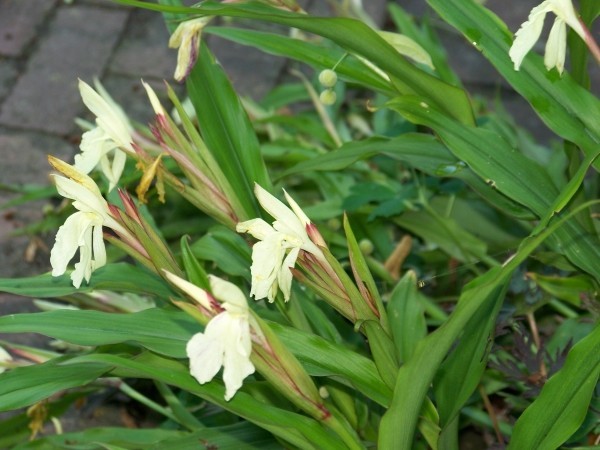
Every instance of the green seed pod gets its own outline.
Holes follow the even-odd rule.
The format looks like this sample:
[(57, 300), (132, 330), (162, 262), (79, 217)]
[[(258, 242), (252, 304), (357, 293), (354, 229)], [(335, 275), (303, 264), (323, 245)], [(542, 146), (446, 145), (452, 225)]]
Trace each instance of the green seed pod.
[(333, 70), (329, 69), (326, 69), (321, 72), (320, 73), (318, 78), (321, 85), (326, 88), (332, 88), (337, 82), (337, 75)]
[(327, 90), (322, 91), (320, 95), (320, 100), (322, 104), (328, 106), (333, 105), (336, 101), (336, 94), (333, 90), (329, 89), (325, 89)]

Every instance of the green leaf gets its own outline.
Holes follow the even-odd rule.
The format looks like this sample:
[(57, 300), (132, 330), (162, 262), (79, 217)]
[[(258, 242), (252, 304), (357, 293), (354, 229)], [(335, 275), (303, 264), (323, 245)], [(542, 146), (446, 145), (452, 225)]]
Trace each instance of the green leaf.
[[(457, 419), (457, 415), (478, 385), (486, 368), (488, 354), (491, 347), (498, 312), (502, 302), (499, 301), (487, 304), (475, 313), (458, 338), (457, 343), (450, 354), (440, 367), (433, 384), (440, 417), (440, 423), (443, 433)], [(498, 287), (498, 298), (504, 297), (508, 284)]]
[(7, 411), (31, 405), (36, 402), (49, 397), (56, 392), (90, 383), (111, 369), (104, 364), (92, 363), (81, 364), (76, 368), (62, 364), (65, 361), (61, 358), (41, 364), (15, 368), (0, 375), (0, 411)]
[(306, 368), (309, 373), (314, 376), (333, 376), (342, 381), (346, 380), (365, 395), (383, 406), (388, 406), (391, 396), (391, 391), (382, 380), (373, 361), (352, 351), (317, 336), (302, 332), (293, 328), (270, 322), (269, 325), (281, 340)]
[(194, 256), (199, 259), (215, 262), (218, 267), (226, 273), (231, 275), (244, 277), (250, 279), (251, 248), (240, 235), (228, 229), (219, 227), (213, 228), (204, 236), (191, 245), (191, 249)]
[(561, 446), (579, 427), (583, 422), (600, 374), (600, 326), (596, 326), (593, 332), (574, 346), (569, 353), (563, 368), (548, 380), (544, 386), (538, 398), (530, 405), (516, 422), (509, 448), (511, 450), (525, 449), (552, 450)]
[(530, 211), (501, 194), (481, 179), (433, 136), (419, 133), (407, 133), (391, 139), (378, 137), (348, 143), (336, 150), (310, 159), (297, 164), (286, 171), (283, 176), (299, 173), (306, 173), (314, 171), (335, 171), (343, 169), (358, 161), (370, 158), (379, 154), (383, 154), (406, 163), (432, 176), (445, 177), (455, 177), (463, 180), (491, 204), (513, 216), (524, 219), (530, 219), (534, 217)]
[(128, 449), (146, 449), (150, 450), (167, 449), (186, 449), (197, 448), (199, 441), (206, 448), (253, 450), (260, 449), (280, 449), (280, 445), (269, 434), (247, 422), (242, 422), (237, 424), (217, 427), (207, 427), (193, 433), (159, 428), (133, 429), (110, 427), (92, 428), (79, 432), (66, 433), (47, 437), (16, 446), (14, 450), (69, 448), (76, 442), (76, 446), (92, 445), (96, 448), (99, 442), (105, 445), (115, 445)]
[(183, 236), (180, 241), (183, 263), (186, 274), (189, 281), (203, 289), (210, 291), (210, 284), (206, 272), (194, 255), (189, 244), (189, 236)]
[[(309, 64), (320, 70), (334, 67), (346, 53), (341, 50), (320, 45), (309, 42), (284, 36), (278, 34), (246, 29), (223, 27), (209, 27), (203, 31), (241, 44), (255, 47), (266, 53), (287, 57)], [(335, 71), (343, 80), (364, 86), (391, 96), (397, 93), (391, 85), (373, 72), (370, 68), (354, 58), (345, 58), (341, 63), (337, 65)]]
[[(481, 128), (463, 125), (440, 112), (434, 108), (413, 97), (402, 97), (389, 102), (389, 106), (398, 111), (415, 123), (425, 125), (433, 129), (453, 153), (462, 160), (484, 180), (495, 187), (498, 191), (527, 207), (539, 217), (548, 217), (548, 210), (559, 204), (557, 200), (560, 195), (559, 190), (543, 167), (523, 155), (494, 132)], [(564, 254), (575, 264), (600, 280), (600, 250), (596, 236), (590, 234), (575, 220), (569, 220), (564, 227), (559, 228), (551, 239), (557, 250)]]
[(495, 267), (475, 279), (466, 286), (453, 313), (441, 327), (420, 341), (413, 355), (399, 370), (391, 406), (382, 418), (378, 443), (380, 448), (412, 448), (414, 434), (421, 408), (435, 374), (454, 343), (465, 328), (482, 309), (492, 311), (497, 310), (497, 303), (503, 300), (503, 293), (507, 286), (514, 271), (530, 254), (545, 239), (566, 223), (573, 215), (595, 203), (589, 202), (580, 206), (567, 216), (553, 223), (542, 232), (524, 239), (516, 254), (501, 267)]
[(276, 23), (310, 32), (328, 38), (349, 52), (364, 57), (389, 75), (401, 93), (421, 95), (463, 123), (474, 123), (473, 115), (469, 99), (463, 90), (442, 81), (410, 63), (372, 29), (359, 20), (344, 18), (315, 17), (286, 11), (255, 2), (236, 4), (227, 4), (205, 1), (198, 8), (169, 7), (132, 0), (115, 0), (119, 3), (161, 11), (181, 13), (239, 17)]
[(0, 279), (0, 291), (25, 296), (41, 298), (58, 297), (81, 293), (91, 292), (95, 290), (108, 290), (150, 295), (163, 298), (167, 298), (175, 294), (162, 279), (145, 269), (141, 267), (125, 263), (113, 263), (102, 267), (94, 271), (89, 284), (82, 284), (79, 289), (74, 287), (68, 275), (53, 277), (50, 273), (26, 278)]
[(512, 34), (501, 20), (478, 2), (461, 0), (428, 0), (429, 4), (444, 20), (457, 29), (493, 64), (507, 82), (529, 102), (540, 117), (553, 131), (565, 139), (578, 144), (586, 153), (595, 151), (597, 146), (594, 142), (600, 140), (600, 124), (596, 119), (600, 114), (600, 102), (588, 91), (575, 82), (566, 71), (561, 77), (555, 70), (547, 71), (543, 64), (542, 57), (532, 52), (527, 55), (519, 71), (514, 70), (513, 64), (508, 55), (509, 48), (512, 43)]
[(168, 311), (157, 308), (152, 308), (137, 313), (121, 314), (82, 310), (61, 310), (39, 313), (8, 315), (0, 317), (0, 327), (3, 333), (35, 332), (75, 344), (87, 346), (94, 346), (129, 342), (141, 345), (153, 351), (176, 358), (186, 357), (185, 348), (186, 342), (195, 332), (199, 331), (199, 324), (190, 317), (178, 311)]
[(398, 359), (402, 363), (406, 362), (414, 352), (417, 343), (427, 335), (427, 325), (425, 320), (424, 309), (419, 292), (416, 287), (416, 274), (412, 271), (408, 271), (397, 284), (391, 294), (388, 303), (387, 310)]
[(216, 380), (200, 385), (189, 373), (187, 366), (179, 362), (149, 353), (145, 353), (133, 360), (123, 358), (115, 355), (103, 354), (95, 354), (78, 357), (71, 360), (74, 371), (82, 363), (101, 363), (113, 368), (112, 375), (123, 377), (133, 377), (154, 379), (185, 390), (225, 409), (251, 422), (302, 449), (313, 450), (327, 448), (343, 450), (345, 446), (335, 437), (326, 431), (320, 423), (308, 417), (269, 405), (244, 392), (242, 387), (230, 401), (224, 401), (225, 388), (222, 383)]
[(271, 184), (261, 153), (258, 140), (247, 115), (241, 103), (223, 70), (203, 42), (198, 60), (186, 83), (188, 93), (196, 112), (201, 133), (207, 146), (212, 153), (237, 196), (240, 204), (245, 210), (247, 217), (239, 217), (240, 221), (260, 216), (260, 211), (253, 193), (254, 182), (268, 190)]

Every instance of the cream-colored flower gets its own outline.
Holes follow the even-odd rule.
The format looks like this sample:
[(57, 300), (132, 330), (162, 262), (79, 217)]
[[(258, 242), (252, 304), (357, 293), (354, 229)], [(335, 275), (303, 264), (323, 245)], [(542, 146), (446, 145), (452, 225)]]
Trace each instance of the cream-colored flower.
[(75, 166), (81, 171), (87, 174), (99, 166), (109, 181), (109, 191), (115, 187), (123, 171), (126, 160), (126, 152), (135, 153), (132, 143), (132, 135), (133, 129), (127, 117), (121, 108), (110, 96), (97, 79), (95, 85), (98, 92), (81, 80), (79, 80), (79, 89), (83, 101), (90, 111), (95, 114), (97, 127), (83, 134), (80, 146), (81, 153), (75, 156)]
[(286, 199), (292, 209), (290, 209), (256, 183), (255, 188), (255, 194), (260, 204), (275, 220), (272, 226), (262, 219), (254, 219), (237, 224), (236, 231), (250, 234), (260, 241), (253, 245), (251, 273), (252, 277), (251, 295), (258, 300), (266, 297), (269, 301), (273, 303), (279, 288), (283, 292), (285, 301), (289, 300), (292, 280), (292, 274), (290, 269), (294, 267), (300, 250), (308, 252), (323, 260), (323, 253), (308, 236), (307, 227), (312, 225), (310, 220), (292, 198), (284, 191)]
[(250, 359), (252, 347), (251, 328), (259, 335), (263, 335), (250, 313), (245, 296), (236, 285), (211, 275), (209, 280), (214, 300), (210, 294), (191, 283), (171, 273), (165, 271), (167, 278), (174, 284), (209, 311), (215, 310), (214, 298), (220, 301), (219, 313), (212, 318), (203, 332), (197, 333), (187, 342), (186, 350), (190, 363), (190, 373), (201, 384), (211, 381), (223, 366), (223, 379), (226, 389), (225, 400), (230, 400), (242, 385), (244, 379), (256, 370)]
[(525, 56), (531, 49), (539, 38), (542, 31), (545, 17), (547, 13), (554, 13), (556, 17), (547, 41), (545, 51), (544, 63), (548, 71), (555, 66), (562, 75), (566, 55), (567, 25), (573, 29), (585, 41), (585, 31), (575, 11), (571, 0), (546, 0), (531, 10), (527, 21), (523, 23), (515, 35), (514, 41), (509, 51), (509, 55), (514, 64), (514, 69), (518, 71)]
[(174, 74), (174, 78), (181, 83), (190, 73), (198, 57), (200, 46), (202, 30), (212, 18), (210, 17), (201, 17), (190, 20), (181, 22), (170, 38), (169, 43), (169, 48), (178, 48), (177, 66)]
[(56, 158), (49, 156), (49, 162), (57, 170), (66, 176), (51, 174), (60, 195), (73, 200), (73, 205), (78, 211), (71, 215), (58, 230), (54, 245), (51, 251), (50, 260), (53, 276), (59, 276), (65, 273), (68, 264), (79, 249), (80, 259), (71, 275), (74, 287), (79, 288), (84, 278), (88, 282), (93, 271), (106, 263), (106, 253), (103, 238), (102, 226), (107, 226), (124, 235), (129, 234), (111, 215), (107, 203), (102, 196), (98, 187), (92, 179), (72, 166)]
[(0, 347), (0, 370), (0, 374), (4, 372), (7, 369), (1, 363), (7, 363), (13, 360), (12, 356), (7, 352), (4, 348)]

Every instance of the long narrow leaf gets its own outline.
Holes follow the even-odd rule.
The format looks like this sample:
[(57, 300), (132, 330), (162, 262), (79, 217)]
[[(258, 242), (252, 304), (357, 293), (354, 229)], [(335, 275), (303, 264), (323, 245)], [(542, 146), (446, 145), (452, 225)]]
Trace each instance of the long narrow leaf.
[(203, 2), (198, 8), (171, 7), (133, 0), (116, 0), (120, 3), (166, 12), (238, 17), (266, 21), (300, 29), (328, 38), (349, 52), (363, 57), (372, 62), (390, 76), (402, 93), (408, 94), (415, 93), (423, 96), (461, 122), (470, 124), (474, 122), (472, 110), (468, 97), (463, 90), (444, 82), (411, 64), (373, 30), (362, 22), (354, 19), (317, 17), (285, 11), (256, 2), (236, 4), (226, 4), (209, 1)]
[(557, 448), (567, 440), (578, 428), (583, 422), (600, 374), (600, 326), (596, 326), (593, 332), (574, 346), (569, 353), (563, 368), (547, 381), (538, 397), (524, 412), (515, 425), (509, 449), (513, 450), (526, 449), (549, 450)]
[(593, 135), (596, 142), (600, 139), (600, 123), (597, 119), (600, 115), (600, 102), (591, 93), (580, 86), (566, 72), (561, 76), (555, 71), (546, 71), (541, 57), (532, 52), (526, 57), (519, 71), (515, 71), (508, 54), (512, 39), (512, 34), (503, 22), (489, 10), (477, 2), (469, 0), (426, 0), (443, 19), (456, 28), (491, 62), (513, 88), (526, 98), (543, 121), (555, 132), (564, 138), (577, 144), (588, 153), (594, 152), (596, 145), (589, 135)]

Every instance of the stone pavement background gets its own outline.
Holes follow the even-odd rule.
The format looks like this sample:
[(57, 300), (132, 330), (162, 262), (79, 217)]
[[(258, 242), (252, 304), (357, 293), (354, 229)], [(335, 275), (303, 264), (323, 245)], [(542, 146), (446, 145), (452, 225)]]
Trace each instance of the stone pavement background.
[[(59, 0), (0, 0), (0, 184), (46, 183), (49, 170), (45, 155), (52, 154), (70, 161), (77, 148), (81, 133), (74, 124), (74, 117), (87, 116), (77, 91), (77, 77), (89, 82), (95, 77), (99, 77), (107, 89), (132, 117), (145, 123), (153, 116), (140, 83), (140, 78), (160, 88), (163, 79), (171, 81), (177, 53), (167, 48), (168, 35), (160, 14), (116, 5), (107, 0), (76, 0), (69, 4)], [(458, 35), (442, 28), (441, 33), (453, 64), (471, 92), (490, 97), (500, 93), (504, 102), (520, 121), (542, 139), (546, 131), (527, 105), (511, 92), (481, 55)], [(259, 98), (271, 89), (286, 73), (286, 61), (215, 38), (209, 43), (241, 94)], [(29, 237), (11, 237), (11, 231), (40, 217), (42, 204), (34, 203), (26, 206), (0, 211), (0, 277), (16, 277), (41, 273), (49, 270), (48, 251), (41, 248), (26, 261), (24, 255), (36, 245)], [(490, 0), (486, 3), (515, 31), (526, 18), (529, 11), (539, 0)], [(0, 315), (33, 309), (28, 300), (0, 293)], [(386, 0), (364, 0), (363, 4), (378, 24), (386, 23)], [(425, 0), (395, 0), (412, 13), (419, 16), (427, 11)], [(327, 14), (328, 8), (326, 0), (308, 0), (308, 10)], [(0, 204), (14, 196), (0, 189)], [(32, 343), (32, 336), (15, 337), (11, 340)]]

